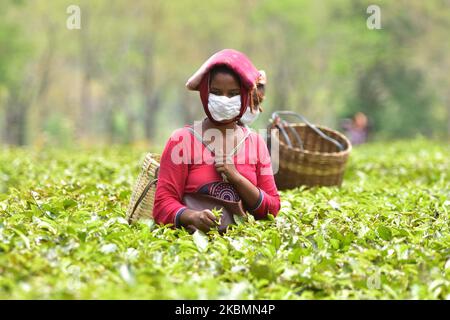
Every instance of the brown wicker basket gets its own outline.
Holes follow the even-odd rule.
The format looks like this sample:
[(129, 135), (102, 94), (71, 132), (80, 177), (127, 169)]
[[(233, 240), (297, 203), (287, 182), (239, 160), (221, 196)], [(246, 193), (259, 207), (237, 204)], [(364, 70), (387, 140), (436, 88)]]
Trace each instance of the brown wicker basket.
[(131, 224), (142, 218), (152, 218), (154, 199), (156, 189), (157, 177), (159, 168), (160, 156), (159, 154), (148, 153), (145, 157), (142, 166), (141, 171), (136, 182), (131, 196), (131, 200), (128, 207), (126, 215), (127, 221)]
[(316, 186), (341, 186), (348, 157), (352, 148), (350, 141), (342, 134), (336, 131), (323, 126), (316, 126), (311, 124), (305, 119), (299, 115), (295, 115), (302, 118), (305, 123), (290, 123), (280, 118), (280, 114), (291, 115), (295, 113), (284, 111), (274, 112), (272, 124), (269, 128), (278, 128), (275, 135), (272, 136), (273, 141), (278, 140), (279, 146), (279, 156), (278, 171), (275, 175), (275, 181), (279, 190), (289, 189), (304, 185), (309, 187)]

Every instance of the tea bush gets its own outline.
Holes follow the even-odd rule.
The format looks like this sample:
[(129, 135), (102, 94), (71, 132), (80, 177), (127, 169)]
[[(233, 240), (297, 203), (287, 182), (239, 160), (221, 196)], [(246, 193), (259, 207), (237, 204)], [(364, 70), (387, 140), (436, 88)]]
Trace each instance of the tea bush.
[(63, 150), (2, 149), (0, 156), (0, 299), (314, 299), (450, 299), (450, 237), (449, 222), (450, 200), (450, 147), (444, 144), (418, 139), (411, 141), (370, 144), (354, 148), (350, 158), (343, 187), (298, 189), (282, 192), (282, 209), (277, 217), (262, 221), (251, 219), (238, 225), (222, 237), (216, 233), (191, 235), (184, 230), (174, 230), (166, 226), (157, 226), (150, 219), (129, 227), (124, 218), (131, 190), (138, 173), (144, 150), (122, 147), (95, 150), (91, 149)]

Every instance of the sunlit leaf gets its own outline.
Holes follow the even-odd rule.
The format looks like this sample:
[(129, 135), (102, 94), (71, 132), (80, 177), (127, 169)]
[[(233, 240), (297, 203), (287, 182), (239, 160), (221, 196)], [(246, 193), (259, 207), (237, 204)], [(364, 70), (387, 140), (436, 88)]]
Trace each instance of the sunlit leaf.
[(193, 240), (197, 247), (199, 251), (204, 252), (207, 250), (209, 241), (207, 235), (205, 235), (202, 231), (198, 230), (196, 230), (193, 234)]
[(101, 252), (106, 254), (115, 252), (117, 249), (117, 245), (112, 243), (108, 244), (104, 244), (100, 249), (100, 253)]
[(377, 229), (377, 231), (380, 237), (384, 240), (390, 241), (392, 238), (392, 233), (390, 229), (388, 227), (384, 226), (379, 226)]

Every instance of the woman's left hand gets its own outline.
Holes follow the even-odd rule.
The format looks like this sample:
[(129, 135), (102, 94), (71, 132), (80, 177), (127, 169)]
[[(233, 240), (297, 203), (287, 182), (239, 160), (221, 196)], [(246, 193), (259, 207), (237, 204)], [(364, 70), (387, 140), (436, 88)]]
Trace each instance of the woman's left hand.
[(220, 159), (216, 159), (215, 167), (218, 173), (225, 177), (227, 181), (231, 183), (235, 183), (240, 180), (241, 176), (241, 175), (237, 170), (232, 160), (230, 159), (226, 159), (225, 157)]

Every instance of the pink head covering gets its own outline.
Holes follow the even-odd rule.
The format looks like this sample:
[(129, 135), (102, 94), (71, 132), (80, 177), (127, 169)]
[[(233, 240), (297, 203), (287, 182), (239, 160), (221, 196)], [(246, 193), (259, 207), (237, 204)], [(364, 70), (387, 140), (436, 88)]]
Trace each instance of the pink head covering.
[[(186, 87), (190, 90), (197, 90), (199, 91), (204, 110), (208, 117), (213, 123), (220, 124), (228, 123), (239, 120), (245, 111), (249, 100), (252, 105), (253, 103), (252, 95), (253, 93), (253, 89), (256, 88), (258, 81), (265, 79), (265, 74), (263, 75), (259, 72), (248, 58), (247, 56), (240, 52), (232, 49), (224, 49), (211, 56), (190, 78), (186, 83)], [(209, 81), (210, 70), (214, 67), (220, 65), (225, 65), (236, 73), (239, 77), (241, 81), (241, 109), (239, 114), (236, 118), (226, 122), (218, 122), (213, 119), (208, 109)]]

